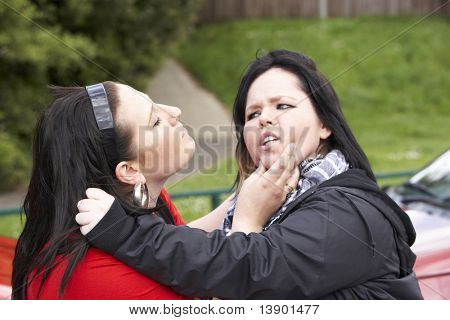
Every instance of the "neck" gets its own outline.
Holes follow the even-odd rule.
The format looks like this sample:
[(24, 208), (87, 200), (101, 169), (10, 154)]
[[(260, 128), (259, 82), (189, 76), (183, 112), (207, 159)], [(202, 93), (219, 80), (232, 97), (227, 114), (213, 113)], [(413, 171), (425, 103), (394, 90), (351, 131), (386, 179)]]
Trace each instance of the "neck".
[(149, 193), (149, 208), (153, 208), (157, 205), (157, 200), (160, 194), (163, 187), (167, 180), (167, 178), (162, 179), (160, 180), (150, 179), (146, 178), (146, 182)]

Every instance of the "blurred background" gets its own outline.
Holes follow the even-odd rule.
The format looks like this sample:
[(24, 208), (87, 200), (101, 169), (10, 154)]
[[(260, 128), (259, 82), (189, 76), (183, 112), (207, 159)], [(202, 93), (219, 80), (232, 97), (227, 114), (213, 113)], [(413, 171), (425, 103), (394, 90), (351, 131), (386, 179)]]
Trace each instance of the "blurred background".
[(303, 52), (315, 60), (319, 68), (331, 81), (340, 99), (343, 110), (358, 140), (367, 154), (381, 185), (400, 183), (450, 147), (450, 44), (449, 1), (427, 0), (240, 0), (107, 0), (0, 0), (0, 211), (0, 235), (18, 237), (22, 225), (18, 213), (26, 188), (31, 166), (31, 140), (37, 116), (50, 101), (46, 85), (85, 85), (107, 80), (120, 81), (146, 92), (156, 101), (179, 106), (183, 112), (182, 118), (192, 129), (197, 140), (201, 139), (199, 131), (206, 126), (224, 126), (223, 133), (213, 139), (199, 141), (194, 165), (170, 181), (167, 189), (174, 196), (176, 204), (187, 222), (207, 212), (226, 195), (235, 178), (232, 131), (226, 129), (231, 124), (231, 109), (240, 78), (248, 64), (257, 54), (280, 48)]

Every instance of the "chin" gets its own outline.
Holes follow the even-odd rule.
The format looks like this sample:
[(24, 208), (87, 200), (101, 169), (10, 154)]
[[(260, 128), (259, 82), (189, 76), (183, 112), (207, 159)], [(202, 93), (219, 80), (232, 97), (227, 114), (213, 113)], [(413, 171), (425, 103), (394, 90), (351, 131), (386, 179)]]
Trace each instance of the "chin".
[(273, 155), (269, 156), (267, 156), (261, 157), (260, 161), (266, 170), (269, 169), (276, 161), (277, 159), (278, 158)]
[(190, 139), (190, 141), (184, 144), (181, 156), (180, 167), (178, 170), (180, 170), (192, 159), (195, 152), (196, 147), (195, 142), (193, 139)]

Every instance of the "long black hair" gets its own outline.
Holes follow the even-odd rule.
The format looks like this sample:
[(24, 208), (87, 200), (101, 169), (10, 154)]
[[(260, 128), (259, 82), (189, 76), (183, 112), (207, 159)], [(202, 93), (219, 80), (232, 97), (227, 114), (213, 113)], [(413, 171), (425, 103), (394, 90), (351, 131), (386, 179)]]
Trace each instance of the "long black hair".
[[(102, 134), (98, 128), (86, 89), (82, 87), (51, 87), (55, 99), (39, 118), (36, 129), (33, 146), (33, 165), (31, 178), (23, 207), (26, 218), (24, 229), (18, 240), (13, 265), (12, 285), (13, 289), (13, 299), (26, 299), (27, 284), (39, 275), (42, 275), (39, 293), (45, 280), (55, 265), (63, 258), (67, 258), (68, 263), (60, 283), (59, 294), (62, 295), (65, 287), (75, 267), (85, 255), (89, 247), (87, 240), (80, 232), (74, 216), (78, 213), (77, 202), (85, 197), (85, 190), (90, 187), (100, 188), (114, 196), (128, 213), (148, 214), (150, 210), (144, 210), (133, 206), (131, 199), (132, 186), (126, 185), (117, 180), (114, 173), (115, 167), (119, 161), (130, 161), (138, 157), (132, 145), (132, 129), (115, 121), (119, 100), (117, 83), (103, 82), (115, 123), (115, 142), (118, 158), (115, 163), (110, 163), (105, 152)], [(166, 218), (168, 211), (158, 207), (152, 211), (161, 211)], [(163, 204), (159, 198), (159, 205)]]
[(233, 108), (233, 120), (237, 136), (236, 157), (238, 165), (238, 174), (235, 181), (235, 186), (238, 190), (243, 181), (255, 168), (246, 146), (243, 133), (245, 122), (245, 113), (247, 97), (250, 86), (260, 75), (272, 68), (280, 68), (294, 74), (299, 80), (303, 90), (308, 95), (321, 122), (331, 130), (331, 134), (325, 141), (327, 148), (338, 149), (342, 152), (352, 168), (358, 168), (364, 170), (371, 179), (376, 180), (367, 158), (350, 129), (341, 110), (338, 98), (330, 82), (317, 69), (315, 62), (310, 58), (300, 53), (283, 50), (274, 50), (250, 63), (241, 80)]

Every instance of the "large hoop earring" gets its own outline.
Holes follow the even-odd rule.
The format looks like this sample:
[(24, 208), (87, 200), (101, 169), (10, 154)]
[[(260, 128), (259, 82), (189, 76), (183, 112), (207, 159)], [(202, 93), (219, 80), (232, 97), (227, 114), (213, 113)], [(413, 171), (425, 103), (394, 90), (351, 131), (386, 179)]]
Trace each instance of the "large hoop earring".
[(144, 183), (139, 182), (135, 184), (133, 192), (133, 203), (137, 206), (145, 208), (148, 208), (149, 201), (149, 197), (147, 185)]

